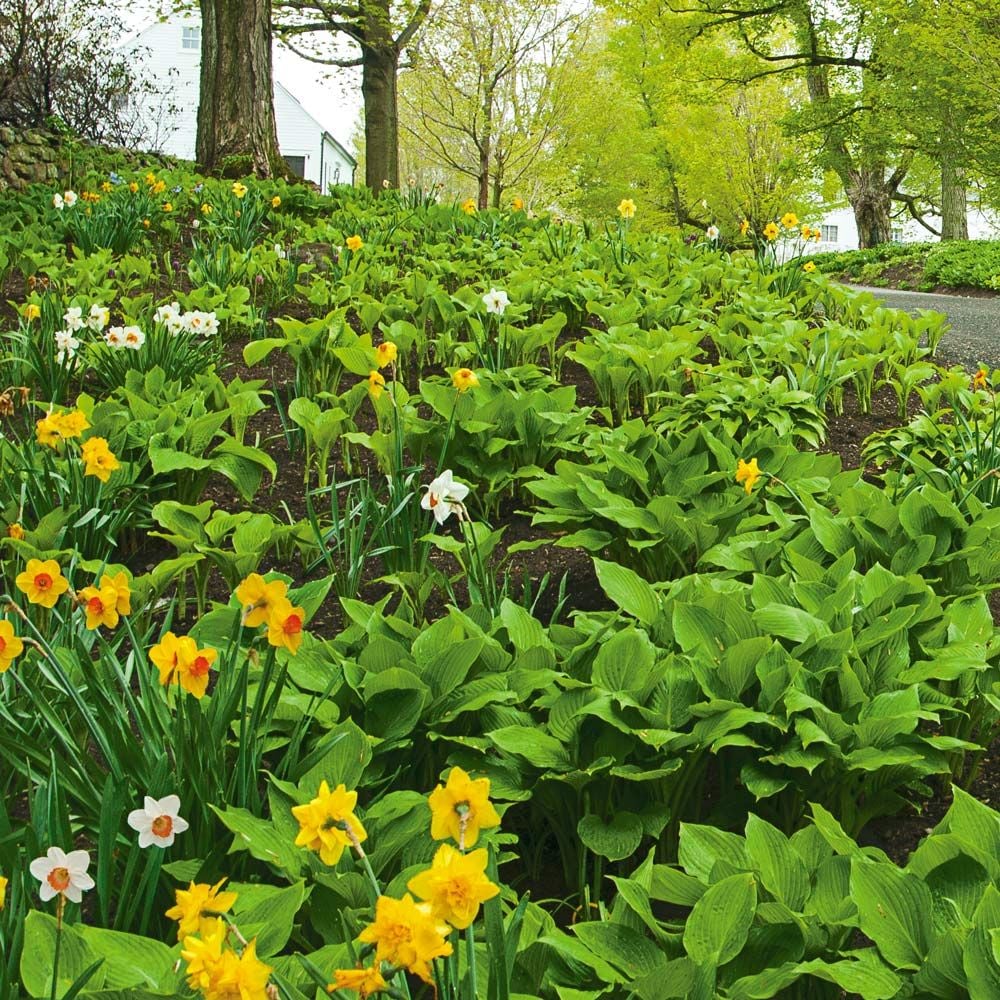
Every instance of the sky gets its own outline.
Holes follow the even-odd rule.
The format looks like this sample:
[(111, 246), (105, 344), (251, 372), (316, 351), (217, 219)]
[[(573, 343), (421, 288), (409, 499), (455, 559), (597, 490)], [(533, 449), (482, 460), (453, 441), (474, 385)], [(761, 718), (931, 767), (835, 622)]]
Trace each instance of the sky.
[[(353, 138), (359, 123), (362, 105), (360, 89), (360, 71), (355, 69), (342, 69), (318, 65), (301, 58), (277, 42), (274, 55), (274, 75), (324, 127), (348, 150), (353, 149)], [(114, 0), (114, 5), (122, 20), (128, 34), (143, 28), (155, 19), (157, 7), (155, 0)]]

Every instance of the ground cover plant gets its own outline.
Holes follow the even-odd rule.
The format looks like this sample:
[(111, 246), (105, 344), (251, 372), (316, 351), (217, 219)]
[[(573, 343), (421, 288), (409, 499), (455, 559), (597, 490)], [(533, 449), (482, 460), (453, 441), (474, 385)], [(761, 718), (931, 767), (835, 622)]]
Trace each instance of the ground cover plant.
[[(0, 583), (0, 996), (17, 998), (313, 1000), (324, 995), (496, 1000), (697, 997), (995, 997), (1000, 979), (1000, 816), (978, 798), (1000, 727), (1000, 645), (991, 596), (999, 581), (995, 373), (949, 367), (938, 355), (944, 318), (893, 313), (831, 280), (803, 257), (807, 229), (790, 213), (751, 234), (753, 254), (631, 228), (641, 204), (626, 195), (611, 218), (575, 225), (512, 206), (481, 213), (416, 190), (382, 194), (207, 178), (177, 168), (85, 176), (74, 191), (37, 187), (1, 199)], [(873, 429), (861, 466), (843, 443), (850, 422)]]

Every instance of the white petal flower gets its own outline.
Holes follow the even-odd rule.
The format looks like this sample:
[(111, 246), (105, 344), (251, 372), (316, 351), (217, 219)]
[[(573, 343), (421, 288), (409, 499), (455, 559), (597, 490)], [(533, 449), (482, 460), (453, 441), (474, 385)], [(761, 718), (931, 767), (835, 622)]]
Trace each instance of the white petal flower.
[(144, 797), (144, 808), (130, 812), (127, 819), (129, 826), (139, 833), (138, 844), (144, 849), (154, 845), (163, 848), (171, 846), (174, 842), (176, 834), (186, 831), (189, 825), (178, 813), (181, 801), (177, 795), (169, 795), (157, 801), (149, 796)]
[(443, 524), (452, 513), (461, 508), (463, 502), (469, 492), (469, 488), (463, 484), (454, 481), (451, 470), (445, 470), (425, 488), (426, 492), (421, 500), (421, 507), (432, 512), (438, 524)]
[(67, 330), (71, 332), (75, 332), (83, 328), (84, 324), (82, 307), (76, 306), (67, 308), (63, 318)]
[(207, 312), (201, 314), (203, 322), (202, 331), (203, 336), (208, 337), (218, 332), (219, 328), (219, 323), (215, 312)]
[(710, 225), (706, 231), (706, 237), (710, 240), (716, 240), (719, 236), (719, 230), (715, 225)]
[(145, 342), (146, 338), (145, 333), (137, 326), (133, 325), (124, 327), (122, 332), (123, 336), (124, 346), (133, 350), (139, 350)]
[(154, 314), (154, 323), (164, 325), (168, 327), (179, 319), (180, 308), (178, 302), (174, 302), (169, 304), (164, 304), (159, 307)]
[(93, 878), (86, 873), (90, 863), (89, 853), (81, 850), (66, 853), (58, 847), (50, 847), (45, 856), (37, 858), (30, 863), (29, 870), (33, 877), (40, 881), (40, 898), (44, 903), (61, 894), (71, 902), (80, 903), (82, 898), (82, 892), (92, 889), (95, 884)]
[(64, 192), (63, 196), (63, 200), (66, 206), (67, 207), (71, 208), (76, 204), (78, 197), (75, 191), (69, 190)]
[(54, 338), (57, 351), (57, 359), (61, 363), (68, 358), (72, 358), (80, 346), (80, 341), (68, 330), (61, 330), (56, 333)]
[(505, 291), (491, 288), (490, 291), (482, 296), (482, 300), (486, 306), (487, 312), (491, 314), (502, 315), (509, 303), (509, 299)]
[(105, 328), (108, 324), (110, 319), (110, 312), (108, 308), (100, 304), (95, 303), (91, 306), (86, 324), (93, 332), (99, 332)]
[(52, 203), (54, 208), (60, 211), (62, 211), (64, 207), (64, 200), (62, 196), (58, 193), (53, 195)]
[(125, 333), (123, 327), (110, 327), (105, 333), (104, 338), (105, 342), (110, 346), (114, 348), (120, 348), (125, 346)]

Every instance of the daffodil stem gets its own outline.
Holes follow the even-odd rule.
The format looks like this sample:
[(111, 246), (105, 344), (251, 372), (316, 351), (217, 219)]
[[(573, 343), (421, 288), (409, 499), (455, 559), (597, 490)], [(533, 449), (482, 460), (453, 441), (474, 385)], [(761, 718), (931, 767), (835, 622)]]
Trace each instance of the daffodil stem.
[(474, 924), (470, 924), (466, 931), (467, 960), (469, 970), (470, 992), (468, 1000), (477, 1000), (477, 978), (475, 946)]
[(771, 474), (768, 474), (768, 478), (773, 482), (783, 487), (791, 498), (795, 501), (805, 514), (808, 519), (810, 512), (796, 493), (783, 481)]
[(345, 824), (344, 831), (349, 839), (355, 852), (358, 856), (374, 890), (374, 895), (373, 902), (377, 901), (382, 893), (377, 879), (364, 850), (356, 834), (349, 824)]
[(56, 913), (56, 936), (54, 948), (52, 982), (50, 996), (50, 1000), (56, 1000), (58, 981), (63, 925), (63, 918), (65, 906), (65, 897), (61, 892), (58, 897)]

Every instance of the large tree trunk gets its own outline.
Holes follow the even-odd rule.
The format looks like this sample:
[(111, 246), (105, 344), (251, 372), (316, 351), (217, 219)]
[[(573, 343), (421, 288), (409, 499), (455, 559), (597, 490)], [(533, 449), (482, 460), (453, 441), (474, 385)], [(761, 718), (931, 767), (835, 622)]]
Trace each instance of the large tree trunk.
[(890, 240), (891, 236), (890, 210), (891, 204), (891, 191), (886, 182), (884, 167), (853, 169), (845, 186), (845, 192), (854, 213), (858, 231), (860, 249), (872, 247)]
[(278, 150), (274, 112), (272, 59), (271, 0), (200, 0), (202, 19), (201, 80), (196, 149), (198, 161), (203, 170), (236, 177), (253, 173), (261, 177), (283, 175), (288, 171)]
[(968, 221), (967, 192), (964, 171), (945, 159), (941, 165), (941, 185), (942, 217), (941, 240), (969, 240)]
[(362, 90), (364, 101), (365, 127), (365, 185), (378, 194), (385, 186), (385, 180), (390, 188), (397, 188), (399, 179), (398, 160), (398, 126), (397, 81), (399, 54), (390, 35), (386, 12), (383, 19), (373, 10), (367, 17), (366, 43), (362, 51)]

